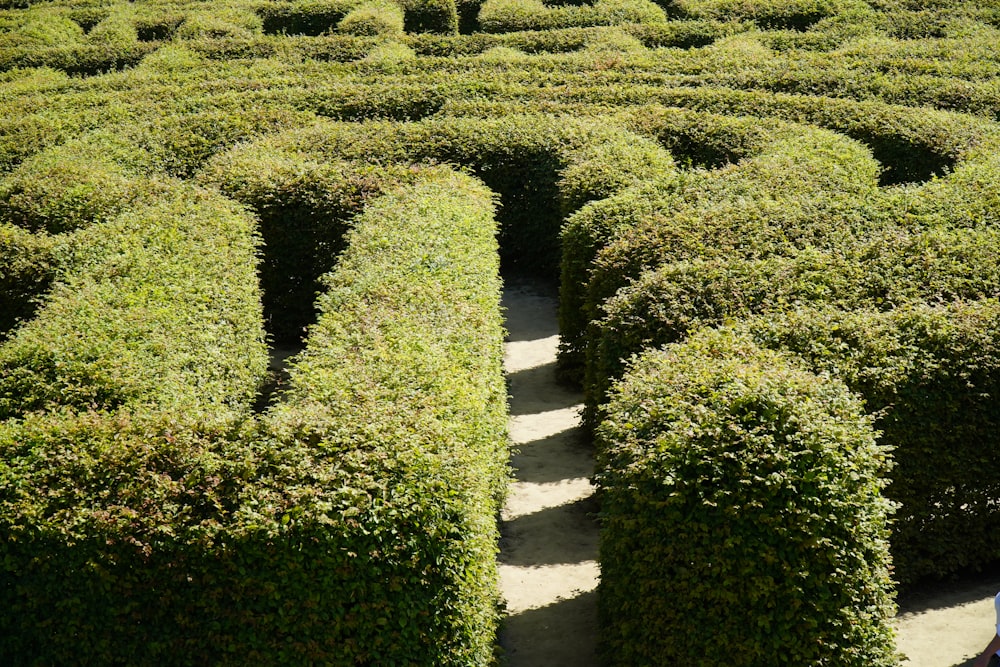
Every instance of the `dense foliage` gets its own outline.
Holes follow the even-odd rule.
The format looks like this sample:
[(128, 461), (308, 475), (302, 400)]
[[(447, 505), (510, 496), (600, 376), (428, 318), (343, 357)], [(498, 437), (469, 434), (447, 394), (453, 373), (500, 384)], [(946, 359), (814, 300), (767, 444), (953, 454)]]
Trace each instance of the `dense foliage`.
[[(857, 464), (865, 483), (826, 487), (787, 506), (752, 495), (769, 487), (745, 479), (759, 515), (793, 523), (833, 550), (806, 555), (851, 560), (850, 571), (875, 573), (853, 598), (824, 574), (829, 605), (815, 608), (868, 629), (818, 657), (796, 652), (788, 664), (888, 664), (881, 493), (900, 505), (889, 535), (896, 579), (905, 585), (996, 561), (996, 413), (1000, 125), (1000, 2), (881, 0), (228, 0), (208, 4), (186, 0), (0, 0), (0, 601), (0, 661), (24, 664), (490, 664), (496, 623), (495, 512), (505, 473), (497, 268), (560, 283), (561, 376), (584, 387), (586, 424), (601, 433), (602, 448), (647, 461), (646, 444), (681, 436), (654, 419), (641, 440), (610, 416), (634, 389), (725, 422), (744, 415), (731, 403), (692, 393), (689, 381), (745, 397), (724, 375), (737, 367), (800, 421), (772, 436), (698, 441), (708, 459), (745, 441), (753, 447), (731, 457), (746, 470), (783, 456), (774, 441), (802, 436), (830, 457), (783, 462), (787, 478)], [(605, 456), (600, 481), (608, 502), (603, 544), (607, 660), (653, 662), (659, 636), (634, 634), (626, 601), (639, 598), (658, 620), (688, 613), (675, 597), (637, 589), (624, 568), (632, 537), (612, 517), (634, 471)], [(872, 509), (870, 529), (842, 532), (842, 523), (794, 523), (821, 497)], [(792, 554), (802, 544), (755, 526), (755, 539), (717, 561), (731, 573), (756, 564), (763, 545)], [(741, 620), (801, 649), (802, 635), (767, 605), (744, 611)], [(286, 380), (267, 370), (268, 345), (303, 350)], [(660, 537), (697, 531), (684, 516), (648, 513)], [(702, 604), (688, 620), (722, 625), (731, 604)], [(682, 484), (672, 469), (650, 465), (646, 482)], [(660, 368), (654, 360), (680, 354), (686, 370)], [(790, 593), (777, 578), (759, 591)], [(704, 477), (721, 493), (734, 480)]]
[(604, 529), (601, 551), (600, 613), (605, 661), (613, 665), (692, 664), (895, 665), (891, 633), (886, 622), (893, 610), (885, 536), (889, 504), (880, 494), (887, 457), (858, 401), (841, 382), (805, 372), (790, 356), (760, 349), (747, 338), (714, 332), (636, 359), (626, 381), (616, 388), (597, 436), (598, 473)]

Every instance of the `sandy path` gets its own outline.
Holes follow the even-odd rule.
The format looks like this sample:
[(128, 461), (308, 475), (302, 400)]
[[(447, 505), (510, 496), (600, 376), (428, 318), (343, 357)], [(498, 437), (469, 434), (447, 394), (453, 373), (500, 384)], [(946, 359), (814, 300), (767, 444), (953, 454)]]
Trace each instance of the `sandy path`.
[(510, 385), (510, 434), (515, 451), (511, 461), (517, 472), (502, 513), (500, 571), (501, 588), (507, 604), (507, 614), (500, 640), (510, 667), (590, 667), (597, 664), (595, 652), (596, 626), (595, 592), (599, 574), (597, 562), (598, 527), (594, 518), (593, 491), (588, 478), (594, 473), (591, 449), (580, 441), (578, 428), (581, 396), (555, 383), (554, 365), (558, 341), (555, 295), (526, 287), (510, 286), (505, 290), (503, 302), (507, 312), (508, 340), (504, 362)]
[[(511, 437), (516, 450), (511, 462), (517, 470), (502, 517), (500, 576), (508, 612), (500, 640), (510, 667), (596, 667), (596, 603), (598, 530), (589, 476), (593, 473), (592, 454), (577, 432), (581, 396), (555, 383), (554, 363), (558, 342), (556, 295), (532, 286), (510, 285), (503, 294), (509, 334), (504, 363), (510, 383)], [(898, 650), (908, 657), (904, 667), (967, 667), (993, 636), (993, 597), (1000, 588), (1000, 567), (993, 571), (945, 585), (929, 586), (900, 599), (900, 612), (895, 620)]]

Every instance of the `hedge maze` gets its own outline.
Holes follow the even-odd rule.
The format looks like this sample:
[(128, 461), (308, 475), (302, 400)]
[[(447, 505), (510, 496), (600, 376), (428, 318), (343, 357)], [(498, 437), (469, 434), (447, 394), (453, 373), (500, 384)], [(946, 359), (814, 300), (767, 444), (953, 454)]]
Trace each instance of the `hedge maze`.
[[(1000, 2), (881, 0), (225, 0), (208, 4), (183, 0), (0, 0), (0, 662), (12, 665), (487, 665), (495, 663), (497, 515), (508, 476), (500, 271), (560, 283), (561, 376), (586, 391), (585, 423), (595, 437), (602, 522), (600, 603), (602, 656), (608, 665), (693, 664), (896, 665), (890, 622), (897, 588), (983, 566), (1000, 558), (1000, 468), (1000, 78)], [(300, 348), (277, 390), (267, 360), (273, 346)]]

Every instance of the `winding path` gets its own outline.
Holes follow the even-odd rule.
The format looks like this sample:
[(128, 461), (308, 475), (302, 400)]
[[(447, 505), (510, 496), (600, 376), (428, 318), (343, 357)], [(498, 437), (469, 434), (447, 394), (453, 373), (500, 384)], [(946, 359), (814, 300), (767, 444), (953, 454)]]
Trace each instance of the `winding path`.
[(555, 357), (558, 345), (557, 296), (536, 287), (510, 285), (502, 298), (507, 314), (508, 339), (504, 361), (509, 381), (511, 417), (509, 428), (514, 451), (512, 461), (516, 477), (510, 487), (507, 503), (502, 512), (500, 570), (501, 589), (506, 600), (507, 614), (500, 639), (509, 667), (591, 667), (596, 665), (596, 604), (598, 531), (590, 477), (594, 471), (591, 447), (582, 441), (578, 430), (581, 396), (555, 383)]

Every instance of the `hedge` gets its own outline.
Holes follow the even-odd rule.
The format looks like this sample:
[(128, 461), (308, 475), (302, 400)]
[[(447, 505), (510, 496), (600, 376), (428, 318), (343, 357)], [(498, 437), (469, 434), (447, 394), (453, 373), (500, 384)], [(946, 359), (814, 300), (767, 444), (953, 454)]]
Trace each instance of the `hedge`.
[(506, 479), (506, 392), (501, 369), (502, 332), (491, 194), (468, 178), (438, 170), (371, 203), (351, 234), (349, 245), (318, 304), (320, 314), (304, 353), (293, 366), (291, 387), (267, 413), (247, 421), (247, 415), (187, 412), (170, 400), (127, 404), (111, 410), (57, 408), (0, 422), (1, 594), (6, 612), (0, 616), (0, 655), (7, 664), (67, 663), (118, 664), (391, 664), (486, 665), (491, 663), (497, 618), (495, 518)]
[(859, 400), (839, 381), (809, 373), (791, 356), (759, 348), (743, 336), (712, 332), (638, 358), (613, 393), (606, 420), (597, 432), (597, 484), (601, 499), (599, 611), (602, 659), (609, 665), (696, 664), (897, 665), (891, 623), (894, 612), (887, 540), (890, 505), (881, 494), (888, 462)]
[(760, 313), (778, 312), (801, 304), (833, 305), (844, 310), (867, 308), (886, 311), (913, 303), (946, 303), (995, 295), (1000, 287), (1000, 266), (996, 251), (1000, 233), (991, 229), (936, 229), (910, 233), (898, 228), (875, 234), (854, 246), (827, 251), (807, 250), (792, 257), (696, 259), (667, 264), (648, 271), (605, 302), (588, 331), (586, 385), (587, 414), (597, 415), (609, 384), (622, 374), (626, 360), (648, 347), (656, 347), (685, 338), (689, 332), (703, 326), (714, 326)]
[(498, 266), (491, 193), (468, 178), (437, 171), (410, 189), (391, 193), (372, 202), (348, 234), (349, 244), (318, 302), (319, 320), (310, 330), (306, 350), (291, 367), (291, 389), (270, 416), (270, 429), (311, 449), (314, 457), (344, 476), (343, 488), (325, 487), (342, 500), (331, 514), (317, 501), (317, 528), (323, 528), (322, 549), (329, 609), (339, 621), (305, 628), (289, 624), (288, 633), (315, 632), (328, 648), (327, 664), (391, 664), (486, 665), (491, 663), (496, 628), (498, 595), (496, 582), (497, 514), (507, 481), (506, 390), (501, 368), (502, 348)]
[(5, 222), (0, 222), (0, 343), (4, 340), (11, 329), (20, 322), (30, 319), (38, 305), (36, 299), (50, 286), (54, 270), (52, 254), (54, 242), (47, 234), (34, 234)]
[[(597, 317), (600, 304), (644, 270), (665, 263), (702, 256), (790, 254), (805, 246), (829, 247), (843, 244), (871, 230), (878, 197), (876, 189), (877, 166), (863, 147), (838, 135), (805, 126), (783, 125), (783, 132), (775, 131), (758, 152), (750, 153), (736, 165), (711, 171), (690, 171), (667, 184), (641, 185), (585, 207), (568, 219), (563, 231), (560, 368), (569, 376), (579, 379), (586, 350), (585, 334), (587, 323)], [(705, 146), (709, 161), (719, 154), (739, 155), (752, 147), (744, 133), (754, 134), (751, 122), (735, 129), (732, 122), (708, 114), (700, 118), (705, 125), (720, 124), (714, 146)], [(683, 123), (676, 126), (680, 143), (689, 128)]]
[(276, 151), (261, 150), (217, 158), (197, 179), (203, 184), (217, 188), (224, 194), (247, 206), (256, 215), (266, 251), (258, 267), (268, 332), (274, 341), (285, 344), (295, 344), (301, 341), (306, 327), (315, 320), (315, 296), (322, 288), (319, 278), (330, 271), (345, 246), (344, 235), (368, 201), (398, 183), (412, 180), (414, 175), (407, 166), (381, 168), (363, 163), (321, 162), (298, 158)]
[(900, 504), (891, 538), (896, 580), (907, 587), (929, 576), (945, 576), (964, 569), (980, 568), (1000, 556), (993, 539), (999, 523), (993, 504), (999, 481), (991, 466), (1000, 448), (997, 437), (1000, 355), (997, 345), (1000, 307), (995, 298), (940, 305), (914, 304), (883, 313), (863, 309), (847, 313), (834, 308), (805, 308), (750, 320), (744, 325), (761, 345), (795, 351), (816, 371), (837, 376), (865, 399), (866, 409), (875, 416), (882, 446), (893, 451), (895, 467), (885, 495)]
[(548, 7), (539, 0), (486, 0), (479, 9), (478, 20), (480, 30), (491, 33), (514, 32), (528, 30), (542, 30), (601, 25), (636, 24), (657, 24), (666, 22), (666, 15), (661, 7), (648, 0), (597, 0), (592, 4), (585, 4)]
[(33, 411), (69, 406), (82, 410), (110, 410), (120, 407), (169, 406), (193, 416), (247, 410), (266, 366), (255, 263), (258, 242), (251, 217), (216, 195), (179, 186), (109, 222), (88, 227), (59, 248), (55, 281), (35, 316), (0, 348), (0, 419), (12, 419)]
[[(371, 122), (364, 124), (322, 122), (295, 129), (217, 157), (216, 162), (253, 162), (258, 151), (285, 153), (311, 160), (350, 160), (390, 162), (445, 162), (465, 165), (501, 196), (500, 229), (501, 255), (508, 268), (552, 280), (558, 275), (559, 231), (566, 209), (673, 169), (673, 161), (654, 142), (598, 121), (539, 114), (486, 119), (468, 118), (432, 119), (410, 123)], [(600, 174), (616, 174), (612, 183), (601, 182)]]

